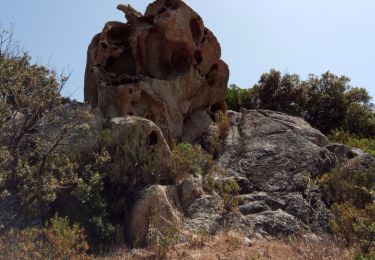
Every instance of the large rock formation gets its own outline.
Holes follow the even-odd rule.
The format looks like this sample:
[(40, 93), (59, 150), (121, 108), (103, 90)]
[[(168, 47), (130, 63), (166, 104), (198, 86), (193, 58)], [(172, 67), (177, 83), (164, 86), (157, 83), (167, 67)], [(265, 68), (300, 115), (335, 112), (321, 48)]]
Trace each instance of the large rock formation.
[[(321, 194), (318, 187), (313, 185), (311, 180), (329, 170), (336, 164), (337, 160), (335, 154), (325, 147), (329, 144), (328, 139), (320, 132), (312, 127), (302, 119), (277, 112), (261, 110), (252, 110), (241, 113), (229, 112), (232, 126), (224, 148), (224, 152), (218, 161), (240, 185), (242, 192), (242, 202), (239, 209), (254, 228), (271, 234), (294, 232), (293, 226), (303, 227), (308, 226), (317, 229), (328, 227), (329, 221), (333, 216), (321, 198)], [(289, 221), (280, 222), (277, 228), (273, 227), (271, 223), (276, 223), (280, 216)]]
[(88, 54), (85, 81), (85, 101), (90, 103), (94, 107), (99, 107), (105, 118), (110, 118), (128, 115), (140, 116), (151, 120), (159, 126), (167, 138), (180, 138), (183, 132), (184, 124), (195, 111), (201, 110), (205, 111), (221, 109), (225, 110), (225, 100), (229, 71), (227, 65), (220, 59), (221, 53), (221, 48), (214, 34), (204, 26), (202, 18), (182, 1), (178, 0), (158, 0), (148, 6), (144, 16), (129, 6), (119, 5), (118, 9), (124, 12), (128, 23), (108, 22), (104, 27), (103, 31), (94, 37), (88, 49)]
[[(230, 119), (231, 128), (224, 144), (224, 152), (219, 157), (217, 161), (220, 166), (226, 170), (227, 175), (216, 174), (217, 180), (224, 182), (233, 178), (240, 185), (239, 206), (231, 211), (226, 210), (225, 201), (215, 192), (209, 192), (202, 190), (202, 181), (199, 176), (191, 176), (180, 185), (178, 194), (179, 206), (175, 207), (175, 199), (165, 203), (173, 207), (167, 211), (183, 211), (183, 223), (186, 228), (192, 230), (199, 230), (204, 229), (211, 233), (215, 233), (224, 228), (241, 231), (248, 236), (274, 236), (295, 234), (309, 230), (318, 231), (327, 231), (329, 227), (329, 221), (335, 217), (323, 200), (321, 190), (312, 180), (332, 168), (340, 161), (362, 160), (364, 164), (370, 162), (371, 156), (357, 153), (344, 146), (340, 151), (340, 145), (330, 144), (327, 138), (320, 132), (312, 127), (302, 119), (277, 112), (262, 110), (250, 110), (240, 113), (231, 111), (227, 113)], [(157, 205), (150, 197), (148, 205)], [(137, 219), (138, 215), (133, 214), (133, 218)], [(142, 225), (143, 230), (147, 229), (146, 225)], [(341, 153), (342, 149), (349, 151)], [(145, 201), (144, 197), (139, 201)]]

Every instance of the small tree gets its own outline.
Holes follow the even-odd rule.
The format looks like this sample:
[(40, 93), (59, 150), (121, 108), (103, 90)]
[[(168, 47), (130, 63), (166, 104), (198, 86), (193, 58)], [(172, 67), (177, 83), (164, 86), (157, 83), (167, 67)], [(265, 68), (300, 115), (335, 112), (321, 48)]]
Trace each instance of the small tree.
[(375, 135), (375, 120), (374, 105), (370, 102), (371, 98), (365, 88), (351, 87), (349, 77), (334, 75), (328, 71), (320, 76), (310, 75), (307, 80), (300, 80), (299, 76), (295, 74), (283, 74), (273, 69), (270, 72), (263, 74), (258, 83), (252, 89), (241, 89), (234, 85), (229, 88), (228, 93), (227, 101), (229, 108), (238, 111), (242, 108), (252, 109), (256, 108), (261, 109), (265, 109), (283, 112), (292, 115), (302, 117), (314, 127), (327, 134), (339, 128), (347, 132), (366, 137), (371, 137)]
[(252, 89), (242, 89), (237, 86), (238, 85), (231, 84), (233, 85), (230, 85), (227, 91), (227, 97), (226, 102), (228, 106), (229, 109), (233, 110), (238, 111), (242, 108), (250, 109), (255, 108), (256, 108), (256, 100), (252, 99), (255, 97), (252, 92)]
[(64, 142), (78, 121), (73, 119), (62, 123), (51, 132), (51, 127), (57, 125), (58, 111), (63, 109), (63, 99), (60, 94), (69, 76), (59, 75), (54, 71), (42, 66), (31, 63), (29, 54), (20, 50), (17, 43), (13, 39), (13, 31), (1, 30), (0, 35), (0, 124), (1, 128), (0, 137), (0, 199), (12, 193), (20, 203), (16, 217), (26, 217), (28, 211), (34, 211), (36, 215), (39, 208), (45, 210), (44, 206), (54, 200), (58, 191), (66, 187), (69, 183), (74, 181), (74, 176), (73, 166), (63, 153), (58, 153), (58, 149)]
[(293, 115), (302, 116), (303, 114), (306, 101), (306, 96), (305, 89), (301, 83), (298, 75), (294, 74), (286, 74), (282, 76), (280, 72), (273, 69), (268, 73), (263, 74), (257, 85), (254, 86), (253, 90), (253, 94), (257, 96), (258, 104), (259, 108), (279, 111)]

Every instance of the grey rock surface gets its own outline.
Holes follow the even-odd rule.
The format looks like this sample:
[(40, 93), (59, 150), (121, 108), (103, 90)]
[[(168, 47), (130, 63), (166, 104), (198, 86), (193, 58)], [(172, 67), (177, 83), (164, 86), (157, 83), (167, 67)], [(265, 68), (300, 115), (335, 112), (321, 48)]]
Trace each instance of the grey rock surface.
[(271, 111), (259, 110), (247, 110), (240, 113), (228, 111), (231, 123), (231, 128), (224, 146), (224, 152), (218, 160), (219, 164), (240, 184), (241, 192), (239, 210), (246, 218), (250, 227), (257, 231), (273, 235), (294, 233), (308, 226), (314, 230), (327, 229), (329, 221), (334, 216), (322, 200), (319, 188), (312, 185), (311, 179), (328, 171), (336, 164), (337, 160), (334, 152), (326, 148), (329, 143), (328, 139), (320, 132), (312, 127), (302, 119)]

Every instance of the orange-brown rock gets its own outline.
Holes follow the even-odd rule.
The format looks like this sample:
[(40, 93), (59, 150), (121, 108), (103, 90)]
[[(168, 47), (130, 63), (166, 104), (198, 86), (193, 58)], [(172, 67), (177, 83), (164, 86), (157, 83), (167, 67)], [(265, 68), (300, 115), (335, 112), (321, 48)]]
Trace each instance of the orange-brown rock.
[(129, 6), (120, 4), (117, 8), (125, 13), (127, 23), (115, 22), (108, 22), (101, 33), (95, 36), (89, 46), (85, 79), (85, 101), (90, 103), (94, 107), (99, 107), (103, 115), (108, 118), (130, 115), (143, 117), (154, 121), (162, 130), (165, 136), (169, 138), (180, 138), (183, 132), (185, 122), (189, 119), (191, 114), (198, 110), (207, 110), (222, 107), (225, 100), (229, 71), (227, 66), (221, 59), (221, 48), (214, 34), (204, 26), (202, 18), (182, 1), (178, 0), (157, 0), (147, 7), (144, 16)]

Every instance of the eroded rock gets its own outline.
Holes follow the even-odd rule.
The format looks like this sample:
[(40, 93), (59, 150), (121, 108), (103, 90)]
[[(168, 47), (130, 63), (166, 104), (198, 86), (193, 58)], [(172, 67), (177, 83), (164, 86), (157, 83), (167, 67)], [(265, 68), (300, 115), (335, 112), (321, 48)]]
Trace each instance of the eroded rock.
[(228, 67), (221, 59), (221, 48), (214, 34), (204, 26), (202, 18), (182, 1), (158, 0), (148, 6), (144, 16), (129, 6), (121, 5), (117, 8), (124, 12), (128, 23), (108, 22), (104, 27), (103, 31), (94, 37), (88, 49), (88, 54), (85, 81), (85, 101), (89, 103), (94, 107), (99, 107), (104, 116), (108, 118), (130, 115), (139, 116), (152, 120), (160, 127), (167, 138), (180, 138), (184, 128), (184, 121), (199, 110), (208, 110), (212, 106), (225, 108), (224, 104), (229, 73)]

